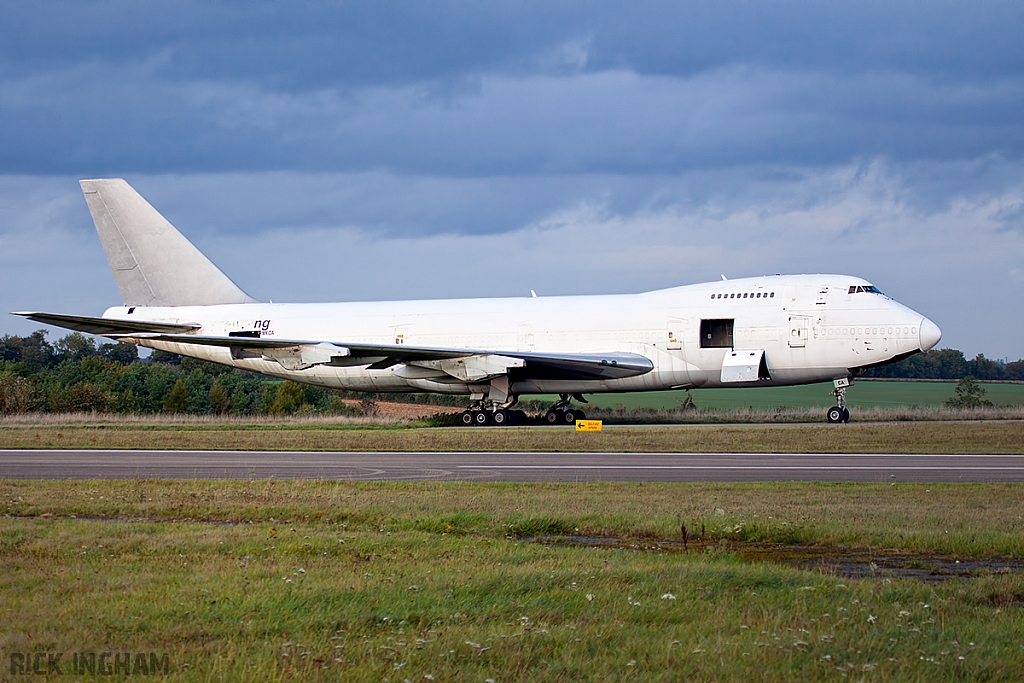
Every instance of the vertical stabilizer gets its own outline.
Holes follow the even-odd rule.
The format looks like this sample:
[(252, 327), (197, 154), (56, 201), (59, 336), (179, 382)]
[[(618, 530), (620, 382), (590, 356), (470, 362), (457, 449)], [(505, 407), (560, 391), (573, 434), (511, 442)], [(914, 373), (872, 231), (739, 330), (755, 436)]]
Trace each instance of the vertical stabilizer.
[(180, 306), (249, 303), (255, 301), (236, 285), (178, 231), (123, 179), (80, 180), (81, 186), (123, 302), (127, 306)]

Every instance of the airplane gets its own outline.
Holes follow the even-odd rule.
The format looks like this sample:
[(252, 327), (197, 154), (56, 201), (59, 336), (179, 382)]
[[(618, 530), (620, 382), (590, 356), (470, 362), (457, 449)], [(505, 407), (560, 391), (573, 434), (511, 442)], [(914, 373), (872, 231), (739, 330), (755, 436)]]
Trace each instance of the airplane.
[(431, 392), (469, 396), (471, 407), (459, 416), (463, 425), (509, 425), (526, 417), (514, 407), (522, 395), (555, 394), (560, 398), (543, 416), (546, 423), (571, 425), (586, 416), (571, 400), (586, 403), (585, 394), (723, 387), (761, 387), (833, 382), (836, 405), (825, 414), (830, 424), (850, 421), (845, 395), (854, 378), (867, 369), (932, 349), (942, 337), (939, 327), (929, 319), (889, 297), (865, 279), (843, 275), (773, 275), (687, 285), (636, 294), (498, 298), (326, 303), (267, 303), (255, 301), (227, 277), (122, 178), (79, 181), (123, 302), (96, 317), (35, 312), (13, 313), (39, 322), (272, 376), (330, 388), (374, 392)]

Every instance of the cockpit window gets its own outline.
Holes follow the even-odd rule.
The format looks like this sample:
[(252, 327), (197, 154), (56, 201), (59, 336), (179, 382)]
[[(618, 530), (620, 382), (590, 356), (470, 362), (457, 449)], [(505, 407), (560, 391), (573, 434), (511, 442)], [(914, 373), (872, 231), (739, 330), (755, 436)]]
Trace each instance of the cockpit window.
[(868, 285), (864, 286), (850, 286), (848, 292), (849, 294), (858, 293), (867, 293), (882, 294), (882, 292), (876, 287), (872, 285)]

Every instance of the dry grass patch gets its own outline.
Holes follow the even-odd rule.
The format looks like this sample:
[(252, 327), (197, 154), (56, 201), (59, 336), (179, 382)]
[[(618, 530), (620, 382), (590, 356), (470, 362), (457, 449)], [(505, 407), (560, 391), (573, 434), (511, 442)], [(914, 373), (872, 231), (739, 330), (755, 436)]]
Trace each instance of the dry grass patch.
[(109, 423), (90, 425), (30, 425), (8, 424), (0, 427), (0, 448), (50, 448), (244, 450), (434, 451), (641, 452), (890, 453), (991, 454), (1024, 454), (1024, 422), (913, 423), (828, 425), (777, 425), (616, 428), (597, 433), (578, 434), (568, 428), (369, 428), (340, 424), (335, 426), (256, 423), (236, 428), (224, 424), (156, 423), (146, 425)]

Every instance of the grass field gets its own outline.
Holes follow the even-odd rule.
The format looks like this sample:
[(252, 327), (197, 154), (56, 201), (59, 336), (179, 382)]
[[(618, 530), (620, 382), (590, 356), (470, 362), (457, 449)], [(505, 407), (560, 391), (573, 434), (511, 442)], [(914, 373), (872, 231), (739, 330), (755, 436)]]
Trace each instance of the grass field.
[[(965, 556), (1024, 554), (1021, 485), (648, 485), (616, 484), (558, 485), (302, 482), (0, 481), (0, 608), (5, 616), (0, 642), (5, 658), (12, 652), (155, 652), (169, 655), (172, 680), (519, 681), (634, 680), (887, 681), (1020, 680), (1024, 671), (1024, 579), (1020, 574), (989, 574), (931, 584), (909, 579), (852, 579), (741, 558), (744, 545), (775, 543), (887, 548)], [(528, 542), (533, 534), (617, 536), (647, 548), (656, 539), (678, 539), (680, 523), (707, 526), (707, 543), (687, 553), (551, 546)]]
[[(830, 394), (833, 388), (831, 383), (786, 387), (712, 389), (697, 389), (692, 391), (693, 400), (698, 407), (721, 410), (734, 410), (740, 408), (774, 408), (778, 407), (801, 408), (819, 407), (823, 412), (836, 401)], [(887, 381), (858, 380), (847, 392), (847, 401), (853, 411), (859, 408), (926, 407), (940, 407), (947, 398), (953, 397), (957, 382)], [(614, 395), (609, 394), (588, 396), (588, 400), (597, 408), (614, 408), (620, 405), (629, 410), (637, 408), (670, 409), (679, 407), (686, 398), (686, 391), (666, 391), (645, 393)], [(1000, 406), (1024, 406), (1024, 384), (1002, 383), (980, 383), (986, 391), (985, 398)]]
[(370, 428), (365, 426), (304, 421), (271, 423), (256, 421), (242, 424), (227, 419), (164, 421), (9, 422), (0, 427), (0, 448), (96, 448), (230, 450), (386, 450), (396, 451), (691, 452), (933, 453), (1024, 454), (1024, 425), (1020, 422), (913, 422), (889, 424), (808, 425), (804, 424), (614, 428), (594, 433), (578, 433), (570, 428), (454, 428), (432, 429), (395, 426)]

